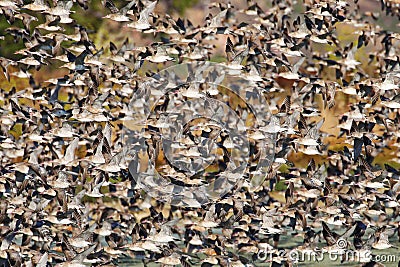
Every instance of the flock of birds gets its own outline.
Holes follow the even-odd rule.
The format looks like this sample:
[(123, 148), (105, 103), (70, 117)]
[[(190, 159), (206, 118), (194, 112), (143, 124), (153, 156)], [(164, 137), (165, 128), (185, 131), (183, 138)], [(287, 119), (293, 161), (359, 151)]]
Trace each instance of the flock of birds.
[[(92, 39), (96, 33), (77, 23), (72, 8), (90, 9), (89, 0), (17, 1), (0, 0), (1, 17), (10, 25), (0, 37), (0, 45), (10, 38), (23, 47), (12, 55), (2, 55), (0, 62), (3, 71), (0, 96), (0, 266), (96, 266), (131, 265), (137, 262), (167, 266), (295, 266), (302, 262), (279, 252), (293, 249), (321, 253), (355, 251), (368, 251), (372, 255), (396, 247), (400, 238), (399, 201), (400, 194), (399, 128), (400, 34), (383, 29), (375, 23), (379, 14), (360, 11), (355, 1), (303, 0), (301, 14), (295, 15), (295, 0), (273, 0), (268, 8), (251, 1), (236, 6), (230, 3), (212, 3), (203, 25), (196, 26), (189, 20), (157, 11), (161, 2), (144, 0), (122, 1), (103, 0), (103, 20), (119, 24), (123, 30), (139, 32), (154, 43), (147, 46), (135, 46), (129, 38), (119, 46), (111, 42), (105, 47), (97, 47)], [(155, 70), (180, 63), (218, 59), (219, 40), (225, 41), (223, 65), (240, 73), (255, 84), (255, 88), (268, 104), (271, 115), (264, 131), (249, 132), (250, 155), (245, 174), (231, 190), (214, 201), (196, 206), (175, 205), (149, 196), (135, 177), (144, 170), (139, 166), (148, 159), (160, 168), (176, 174), (179, 184), (182, 173), (165, 159), (160, 141), (160, 124), (151, 124), (143, 137), (147, 145), (147, 151), (128, 150), (125, 119), (139, 112), (132, 103), (132, 95), (145, 104), (152, 92), (147, 83), (151, 79), (158, 79)], [(187, 126), (184, 133), (189, 136), (182, 148), (211, 137), (217, 144), (215, 162), (201, 175), (217, 177), (224, 168), (236, 143), (226, 142), (227, 134), (213, 125), (203, 121), (195, 128)], [(268, 132), (274, 134), (276, 141), (270, 164), (260, 184), (253, 186), (254, 166), (265, 148), (259, 145)], [(217, 99), (224, 91), (217, 87), (201, 87), (192, 92), (182, 86), (171, 94), (186, 90), (180, 100), (185, 101), (199, 97)], [(59, 64), (65, 75), (40, 82), (34, 79), (35, 74)], [(158, 120), (174, 103), (165, 95), (154, 108)], [(352, 263), (365, 266), (385, 266), (373, 257), (353, 259)], [(382, 7), (388, 14), (397, 15), (398, 1), (382, 1)], [(268, 252), (271, 257), (261, 261), (259, 252)], [(300, 240), (296, 245), (284, 245), (288, 240)], [(186, 157), (194, 159), (199, 156), (193, 151)], [(345, 35), (346, 27), (351, 29), (351, 34)]]

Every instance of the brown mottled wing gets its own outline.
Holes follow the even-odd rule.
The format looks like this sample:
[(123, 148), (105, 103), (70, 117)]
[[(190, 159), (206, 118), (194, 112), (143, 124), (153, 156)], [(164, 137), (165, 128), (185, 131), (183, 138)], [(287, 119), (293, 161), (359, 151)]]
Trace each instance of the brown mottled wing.
[(118, 9), (114, 4), (112, 1), (113, 0), (105, 0), (104, 2), (104, 6), (110, 10), (112, 14), (118, 13), (119, 10)]
[(236, 222), (241, 220), (241, 219), (243, 216), (243, 202), (238, 200), (234, 202), (234, 213), (235, 218), (234, 218)]
[(291, 106), (291, 103), (290, 96), (286, 96), (280, 109), (280, 112), (286, 112), (284, 113), (289, 114)]
[(367, 171), (372, 173), (372, 168), (368, 162), (361, 156), (360, 158), (359, 156), (359, 159), (360, 165), (364, 167)]
[(118, 49), (116, 45), (112, 42), (110, 40), (110, 52), (114, 55), (116, 55), (118, 53)]
[(380, 96), (379, 91), (373, 91), (373, 93), (371, 97), (371, 101), (372, 105), (375, 105), (379, 99)]
[(66, 234), (64, 233), (63, 232), (62, 241), (62, 246), (64, 247), (63, 251), (65, 256), (67, 260), (68, 261), (72, 260), (77, 254), (75, 250), (70, 243)]
[(180, 264), (181, 262), (182, 267), (188, 267), (192, 266), (190, 265), (185, 257), (181, 257), (180, 260)]
[(285, 197), (287, 205), (288, 203), (289, 205), (293, 197), (294, 187), (294, 186), (293, 182), (289, 182), (289, 184), (285, 192)]
[(326, 241), (329, 247), (335, 244), (336, 242), (336, 238), (331, 231), (325, 222), (322, 221), (323, 231), (323, 236)]
[(102, 129), (97, 129), (97, 134), (95, 140), (93, 142), (93, 151), (97, 151), (96, 150), (98, 146), (101, 142), (103, 140), (104, 136), (101, 130)]
[(63, 213), (66, 213), (68, 210), (68, 203), (67, 196), (64, 189), (59, 189), (57, 193), (57, 199), (61, 208)]
[(300, 113), (298, 125), (299, 130), (303, 130), (302, 129), (306, 131), (304, 132), (306, 132), (308, 128), (307, 123), (304, 116)]
[(310, 173), (314, 173), (316, 169), (316, 164), (314, 160), (315, 159), (311, 159), (307, 167), (307, 171), (310, 175)]
[(332, 194), (333, 191), (328, 179), (326, 178), (325, 177), (324, 188), (324, 196), (326, 196), (330, 194)]
[(225, 50), (227, 57), (227, 58), (230, 63), (233, 59), (235, 54), (234, 49), (233, 43), (232, 42), (230, 38), (228, 36), (225, 48)]
[(103, 144), (102, 151), (103, 155), (106, 160), (106, 162), (110, 162), (108, 161), (110, 160), (112, 156), (111, 152), (111, 148), (106, 138), (103, 139)]
[(82, 222), (82, 218), (78, 210), (76, 209), (74, 209), (72, 215), (73, 217), (76, 221), (78, 228), (82, 231), (83, 228), (82, 225), (83, 227)]
[(335, 98), (336, 89), (335, 85), (331, 84), (328, 84), (327, 89), (327, 103), (328, 109), (331, 109), (335, 104)]

